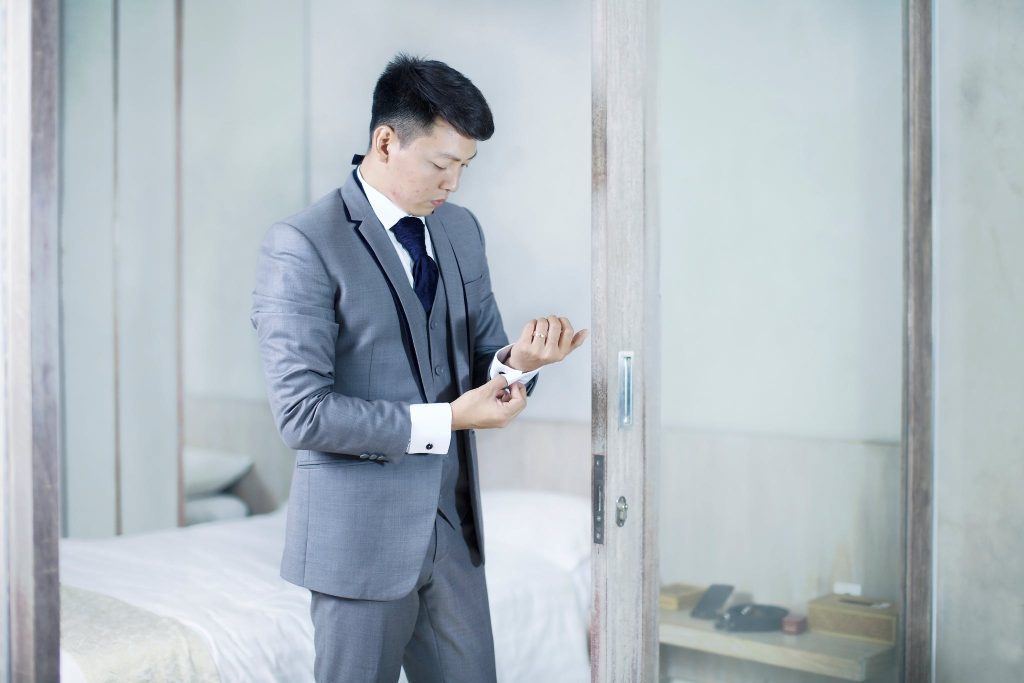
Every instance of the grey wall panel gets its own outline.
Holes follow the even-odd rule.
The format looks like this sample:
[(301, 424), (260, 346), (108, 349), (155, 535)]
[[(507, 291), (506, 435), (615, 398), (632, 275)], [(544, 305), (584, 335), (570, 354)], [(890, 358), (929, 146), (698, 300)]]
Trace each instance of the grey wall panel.
[(1024, 534), (1024, 498), (1020, 492), (1024, 476), (1024, 356), (1021, 351), (1024, 334), (1024, 164), (1024, 5), (1018, 2), (945, 0), (936, 3), (936, 130), (935, 255), (936, 375), (935, 463), (936, 536), (935, 589), (936, 610), (935, 681), (1018, 681), (1024, 660), (1024, 555), (1019, 547)]
[(118, 182), (116, 208), (116, 278), (120, 372), (121, 479), (124, 532), (131, 532), (173, 526), (177, 524), (177, 371), (175, 365), (176, 331), (175, 229), (174, 146), (174, 3), (170, 0), (135, 0), (120, 3), (118, 85)]
[(61, 135), (62, 186), (61, 191), (62, 340), (64, 371), (64, 413), (65, 421), (63, 499), (64, 534), (75, 536), (107, 536), (116, 532), (115, 439), (113, 205), (114, 192), (113, 1), (63, 3)]
[[(373, 85), (388, 61), (400, 50), (442, 60), (466, 74), (484, 93), (494, 113), (496, 132), (491, 140), (478, 144), (479, 153), (466, 172), (453, 202), (471, 208), (484, 226), (495, 291), (509, 335), (516, 338), (527, 319), (554, 313), (568, 316), (579, 329), (590, 324), (590, 10), (588, 2), (461, 2), (450, 0), (428, 3), (398, 2), (357, 3), (310, 0), (311, 188), (315, 198), (344, 182), (352, 153), (366, 151)], [(589, 420), (589, 343), (562, 365), (545, 370), (542, 388), (533, 395), (526, 415), (544, 420)]]
[(185, 387), (187, 396), (266, 400), (254, 333), (248, 321), (256, 255), (263, 235), (272, 222), (298, 210), (306, 204), (306, 180), (304, 70), (304, 2), (235, 1), (184, 3), (183, 89), (183, 175)]

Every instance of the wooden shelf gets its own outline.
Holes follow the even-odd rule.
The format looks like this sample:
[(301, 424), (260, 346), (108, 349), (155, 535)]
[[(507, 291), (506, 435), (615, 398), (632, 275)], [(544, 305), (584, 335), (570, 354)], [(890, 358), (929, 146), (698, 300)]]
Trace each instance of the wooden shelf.
[(895, 664), (894, 647), (809, 631), (799, 635), (791, 635), (780, 632), (756, 633), (732, 633), (716, 630), (713, 621), (692, 619), (686, 611), (661, 610), (659, 639), (661, 643), (691, 649), (854, 681), (865, 681)]

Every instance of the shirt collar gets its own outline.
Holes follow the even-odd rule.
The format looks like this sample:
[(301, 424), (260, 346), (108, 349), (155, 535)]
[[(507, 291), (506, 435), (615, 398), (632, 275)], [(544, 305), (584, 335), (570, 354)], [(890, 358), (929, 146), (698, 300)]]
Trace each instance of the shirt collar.
[[(410, 215), (392, 202), (389, 198), (368, 183), (363, 176), (358, 166), (356, 172), (370, 206), (385, 229), (391, 230), (402, 218)], [(417, 217), (423, 223), (423, 217)]]

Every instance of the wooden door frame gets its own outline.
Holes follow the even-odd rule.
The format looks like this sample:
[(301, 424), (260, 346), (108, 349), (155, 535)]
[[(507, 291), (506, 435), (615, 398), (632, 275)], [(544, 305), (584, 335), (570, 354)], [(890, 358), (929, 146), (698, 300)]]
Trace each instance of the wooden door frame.
[[(592, 425), (594, 532), (592, 571), (591, 663), (593, 681), (656, 681), (658, 676), (658, 601), (657, 495), (660, 398), (658, 379), (659, 318), (657, 189), (647, 169), (653, 166), (656, 134), (650, 96), (657, 60), (652, 57), (657, 33), (650, 28), (657, 9), (655, 0), (592, 0)], [(932, 99), (932, 13), (930, 0), (902, 0), (903, 34), (904, 295), (901, 454), (901, 597), (903, 621), (899, 665), (902, 681), (925, 682), (932, 680), (933, 369), (932, 346)], [(619, 427), (619, 367), (621, 351), (633, 352), (634, 423), (628, 429)], [(614, 523), (615, 504), (622, 496), (629, 502), (627, 522), (621, 527)]]
[(932, 74), (932, 0), (903, 0), (903, 106), (904, 217), (903, 268), (904, 273), (901, 451), (901, 579), (902, 627), (899, 665), (903, 681), (927, 683), (933, 676), (933, 484), (934, 436), (932, 310), (932, 189), (933, 185)]
[[(656, 681), (658, 676), (658, 621), (657, 482), (660, 421), (658, 274), (658, 225), (651, 212), (657, 205), (647, 169), (651, 164), (654, 112), (648, 96), (655, 81), (653, 52), (656, 33), (648, 22), (656, 16), (651, 0), (593, 0), (592, 11), (592, 417), (594, 540), (592, 547), (593, 605), (591, 623), (591, 660), (593, 681)], [(632, 424), (620, 427), (623, 353), (631, 354), (632, 392)], [(615, 523), (617, 501), (628, 504), (624, 525)]]
[(0, 150), (0, 205), (2, 277), (0, 281), (0, 316), (2, 323), (0, 382), (0, 507), (3, 515), (2, 542), (2, 619), (3, 679), (15, 681), (56, 681), (59, 676), (59, 599), (58, 556), (61, 441), (59, 323), (58, 142), (59, 58), (59, 0), (8, 0), (1, 5), (3, 33), (1, 46), (3, 98)]

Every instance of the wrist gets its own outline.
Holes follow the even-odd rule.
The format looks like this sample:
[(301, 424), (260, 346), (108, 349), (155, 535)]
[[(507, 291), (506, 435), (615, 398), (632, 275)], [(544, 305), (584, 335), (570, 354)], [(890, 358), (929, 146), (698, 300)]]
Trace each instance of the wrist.
[(459, 431), (467, 428), (470, 426), (464, 423), (462, 415), (455, 402), (449, 404), (451, 408), (451, 431)]
[(518, 356), (514, 347), (513, 347), (504, 363), (504, 364), (513, 369), (522, 372), (529, 372), (537, 368), (529, 367), (530, 364), (525, 361)]

